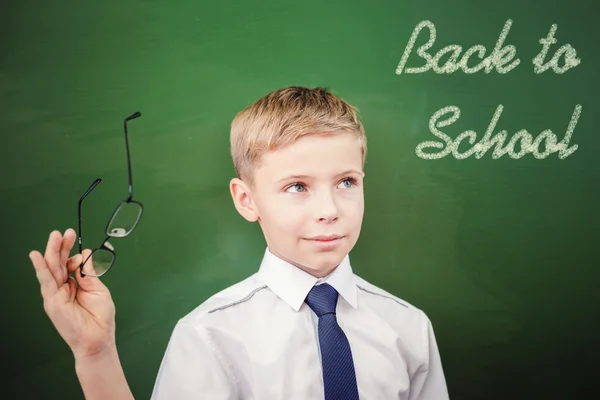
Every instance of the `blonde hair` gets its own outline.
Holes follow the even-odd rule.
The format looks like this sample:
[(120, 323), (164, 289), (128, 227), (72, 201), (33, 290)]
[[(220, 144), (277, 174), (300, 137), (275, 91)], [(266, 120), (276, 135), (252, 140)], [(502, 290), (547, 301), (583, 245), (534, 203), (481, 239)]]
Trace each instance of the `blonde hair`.
[(358, 137), (362, 150), (364, 164), (367, 147), (365, 132), (355, 107), (321, 87), (312, 88), (292, 86), (271, 92), (240, 111), (232, 121), (230, 135), (231, 154), (236, 174), (241, 179), (251, 184), (254, 168), (256, 168), (263, 154), (290, 144), (307, 134), (316, 134), (325, 135), (346, 132), (354, 134)]

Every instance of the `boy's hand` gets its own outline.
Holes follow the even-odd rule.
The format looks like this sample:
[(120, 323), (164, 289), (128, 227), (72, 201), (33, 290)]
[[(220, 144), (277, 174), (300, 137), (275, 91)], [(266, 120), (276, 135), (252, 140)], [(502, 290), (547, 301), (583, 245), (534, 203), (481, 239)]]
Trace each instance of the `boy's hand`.
[[(108, 289), (99, 278), (86, 276), (82, 278), (79, 273), (79, 267), (92, 251), (88, 249), (83, 250), (83, 254), (78, 254), (68, 258), (76, 238), (74, 230), (68, 228), (63, 237), (58, 231), (54, 231), (50, 234), (44, 255), (37, 251), (30, 252), (29, 256), (34, 267), (40, 285), (44, 309), (46, 313), (61, 336), (70, 347), (76, 358), (91, 358), (115, 347), (115, 307)], [(74, 271), (77, 281), (70, 275)]]

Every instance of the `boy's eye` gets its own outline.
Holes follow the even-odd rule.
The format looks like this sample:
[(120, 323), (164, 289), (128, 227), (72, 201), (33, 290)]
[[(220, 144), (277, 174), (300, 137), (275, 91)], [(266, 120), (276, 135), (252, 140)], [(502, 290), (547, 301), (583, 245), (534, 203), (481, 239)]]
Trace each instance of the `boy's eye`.
[(295, 183), (291, 185), (286, 189), (286, 191), (290, 191), (290, 189), (297, 189), (292, 191), (300, 192), (304, 191), (305, 188), (303, 184), (299, 183)]
[[(305, 192), (306, 190), (305, 184), (297, 182), (288, 186), (286, 189), (287, 192)], [(346, 177), (341, 181), (340, 185), (342, 185), (341, 188), (351, 188), (356, 185), (358, 183), (356, 179), (351, 177)]]
[(341, 183), (345, 188), (350, 188), (357, 183), (356, 179), (355, 179), (351, 177), (346, 177), (348, 178), (344, 178)]

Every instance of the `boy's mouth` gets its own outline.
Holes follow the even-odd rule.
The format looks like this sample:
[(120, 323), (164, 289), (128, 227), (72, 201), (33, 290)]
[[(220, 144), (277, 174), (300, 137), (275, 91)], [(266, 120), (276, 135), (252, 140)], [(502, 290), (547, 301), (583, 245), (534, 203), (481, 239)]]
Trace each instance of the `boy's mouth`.
[(341, 241), (345, 236), (333, 235), (322, 235), (304, 239), (313, 244), (320, 249), (325, 250), (331, 250), (338, 246)]
[(340, 239), (344, 236), (334, 235), (322, 235), (318, 236), (307, 238), (307, 240), (322, 241), (331, 241), (339, 239)]

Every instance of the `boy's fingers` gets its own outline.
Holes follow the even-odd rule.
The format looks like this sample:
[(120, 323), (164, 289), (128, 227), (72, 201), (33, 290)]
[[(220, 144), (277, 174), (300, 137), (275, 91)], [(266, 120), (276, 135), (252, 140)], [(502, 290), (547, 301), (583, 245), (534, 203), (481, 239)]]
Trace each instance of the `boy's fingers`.
[(61, 270), (60, 260), (60, 256), (59, 252), (61, 247), (62, 239), (62, 235), (57, 231), (52, 231), (50, 235), (47, 243), (46, 250), (44, 256), (45, 261), (47, 265), (55, 279), (57, 287), (58, 286), (64, 283), (64, 276)]
[(60, 251), (60, 260), (61, 278), (61, 282), (65, 282), (68, 278), (69, 272), (66, 264), (70, 253), (72, 248), (75, 241), (75, 231), (69, 228), (65, 232), (62, 241)]
[(71, 276), (69, 276), (68, 281), (67, 279), (69, 294), (69, 302), (73, 302), (74, 298), (76, 297), (77, 291), (77, 285), (74, 278)]
[[(85, 291), (91, 291), (96, 290), (102, 286), (101, 282), (98, 278), (89, 276), (82, 277), (78, 270), (75, 274), (78, 283), (81, 289)], [(84, 249), (81, 254), (83, 261), (87, 261), (84, 265), (83, 270), (84, 274), (94, 272), (93, 268), (92, 257), (88, 258), (92, 252), (90, 249)]]
[(83, 261), (83, 258), (81, 254), (76, 254), (68, 259), (67, 264), (67, 273), (70, 274), (78, 269)]
[(46, 261), (38, 251), (33, 251), (29, 253), (29, 257), (34, 267), (36, 274), (36, 276), (40, 284), (41, 294), (44, 299), (49, 298), (56, 293), (58, 287), (55, 279), (53, 275), (47, 266)]
[[(90, 275), (94, 275), (97, 273), (94, 268), (92, 251), (89, 249), (85, 249), (82, 253), (83, 262), (84, 262), (83, 270), (84, 274)], [(94, 282), (98, 280), (97, 278), (93, 279)]]
[(60, 252), (60, 256), (61, 266), (66, 265), (68, 259), (74, 243), (76, 238), (75, 231), (70, 228), (65, 231), (62, 242)]

